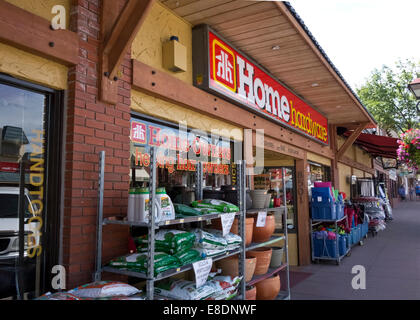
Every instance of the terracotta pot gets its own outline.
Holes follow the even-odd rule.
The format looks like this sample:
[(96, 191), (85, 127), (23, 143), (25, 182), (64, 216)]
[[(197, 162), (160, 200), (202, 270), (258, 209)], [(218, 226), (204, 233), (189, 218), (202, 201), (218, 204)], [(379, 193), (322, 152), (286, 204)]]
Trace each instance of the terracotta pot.
[(246, 291), (246, 300), (256, 300), (256, 297), (257, 291), (255, 286), (250, 286), (252, 287), (248, 287)]
[(268, 278), (264, 280), (259, 282), (255, 285), (257, 290), (256, 299), (259, 300), (271, 300), (275, 299), (278, 295), (280, 291), (280, 279), (279, 275), (276, 275), (276, 276)]
[[(222, 269), (222, 274), (224, 275), (228, 275), (234, 277), (238, 276), (239, 272), (239, 264), (237, 255), (232, 257), (230, 257), (216, 261), (216, 267)], [(248, 282), (251, 280), (254, 274), (255, 269), (257, 260), (256, 257), (254, 257), (250, 256), (246, 258), (245, 263), (245, 281)]]
[[(254, 219), (253, 217), (248, 217), (246, 218), (245, 231), (245, 236), (246, 234), (245, 240), (245, 244), (248, 245), (252, 242), (253, 233)], [(211, 228), (219, 230), (222, 230), (221, 219), (216, 219), (212, 220)], [(238, 234), (238, 218), (235, 218), (230, 231), (231, 232), (235, 234)]]
[(253, 227), (253, 237), (252, 241), (255, 242), (259, 243), (268, 241), (274, 232), (275, 230), (275, 216), (273, 215), (267, 215), (266, 219), (266, 223), (264, 227), (258, 227), (256, 226), (257, 220), (257, 216), (255, 216)]
[[(253, 234), (254, 218), (250, 217), (248, 217), (244, 220), (246, 220), (245, 227), (245, 244), (246, 246), (250, 244), (251, 243), (253, 238)], [(231, 232), (235, 234), (238, 234), (238, 219), (235, 219), (232, 225)]]
[(266, 247), (262, 247), (264, 248), (259, 248), (247, 252), (247, 257), (255, 257), (257, 258), (256, 265), (254, 273), (254, 275), (262, 275), (267, 273), (271, 260), (272, 252), (272, 248)]
[(257, 261), (257, 258), (252, 256), (248, 256), (245, 260), (245, 282), (247, 282), (251, 281), (255, 272), (256, 265)]

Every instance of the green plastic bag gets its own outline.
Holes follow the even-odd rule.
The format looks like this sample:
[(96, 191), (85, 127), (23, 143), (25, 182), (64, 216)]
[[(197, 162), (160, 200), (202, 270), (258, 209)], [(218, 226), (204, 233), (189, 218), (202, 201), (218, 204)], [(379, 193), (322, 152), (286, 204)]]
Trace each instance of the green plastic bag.
[(194, 249), (191, 249), (181, 253), (177, 253), (173, 255), (176, 258), (180, 261), (181, 265), (185, 265), (190, 264), (203, 259), (204, 258), (200, 252)]
[(196, 240), (195, 246), (199, 248), (217, 250), (225, 250), (227, 245), (228, 245), (227, 240), (222, 237), (197, 228), (198, 229), (193, 229), (192, 232), (194, 232)]
[(174, 203), (174, 205), (175, 211), (177, 215), (188, 216), (199, 216), (203, 214), (202, 212), (191, 207), (183, 204)]
[[(132, 271), (147, 273), (147, 259), (148, 255), (145, 253), (139, 253), (131, 255), (120, 257), (111, 261), (108, 265), (112, 267), (128, 269)], [(155, 275), (170, 269), (176, 268), (181, 266), (179, 259), (163, 252), (156, 252), (154, 256), (154, 271)]]
[(212, 199), (202, 199), (204, 200), (199, 200), (191, 202), (191, 206), (197, 208), (206, 208), (215, 209), (220, 212), (228, 213), (233, 212), (238, 212), (239, 208), (235, 205), (231, 203), (220, 200)]

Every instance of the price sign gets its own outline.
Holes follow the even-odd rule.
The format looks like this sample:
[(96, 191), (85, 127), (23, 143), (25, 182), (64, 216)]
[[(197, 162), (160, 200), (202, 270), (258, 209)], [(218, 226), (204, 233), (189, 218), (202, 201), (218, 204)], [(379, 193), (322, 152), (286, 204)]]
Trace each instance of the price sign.
[(263, 211), (265, 212), (258, 212), (257, 223), (256, 222), (256, 227), (265, 227), (266, 223), (266, 220), (267, 212)]
[(228, 213), (226, 214), (222, 214), (221, 216), (221, 220), (223, 232), (223, 236), (225, 236), (229, 233), (233, 223), (235, 217), (235, 213)]
[(196, 288), (198, 288), (205, 284), (208, 278), (213, 262), (211, 258), (210, 258), (203, 260), (193, 263), (193, 267), (195, 275), (196, 284)]

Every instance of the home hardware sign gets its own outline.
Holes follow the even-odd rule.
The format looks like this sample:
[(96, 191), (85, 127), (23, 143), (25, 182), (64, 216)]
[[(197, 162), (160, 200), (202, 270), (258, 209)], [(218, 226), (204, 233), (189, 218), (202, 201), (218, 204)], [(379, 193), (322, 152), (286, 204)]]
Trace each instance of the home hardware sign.
[(157, 153), (156, 160), (158, 168), (166, 168), (170, 174), (176, 170), (196, 172), (197, 161), (203, 164), (203, 173), (230, 175), (231, 151), (231, 142), (217, 136), (213, 137), (204, 133), (198, 135), (192, 131), (181, 130), (137, 119), (132, 118), (130, 122), (131, 156), (133, 165), (141, 167), (149, 167), (151, 162), (150, 151), (150, 147), (157, 147)]
[(328, 119), (294, 94), (250, 59), (231, 46), (206, 25), (201, 25), (193, 29), (193, 55), (194, 85), (200, 88), (228, 99), (233, 102), (269, 119), (279, 123), (324, 144), (328, 144)]

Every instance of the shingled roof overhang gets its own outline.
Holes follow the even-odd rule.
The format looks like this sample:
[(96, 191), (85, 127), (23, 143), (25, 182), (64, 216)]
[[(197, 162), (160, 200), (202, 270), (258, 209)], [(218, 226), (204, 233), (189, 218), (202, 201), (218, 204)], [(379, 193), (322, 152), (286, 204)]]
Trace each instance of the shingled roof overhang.
[[(374, 119), (334, 65), (296, 12), (288, 2), (256, 1), (203, 0), (199, 1), (189, 0), (160, 0), (163, 4), (172, 10), (179, 16), (194, 26), (201, 24), (208, 24), (224, 38), (237, 48), (249, 56), (298, 95), (313, 106), (327, 117), (330, 124), (346, 127), (350, 130), (367, 123), (367, 128), (377, 127)], [(276, 45), (280, 50), (272, 50)]]

